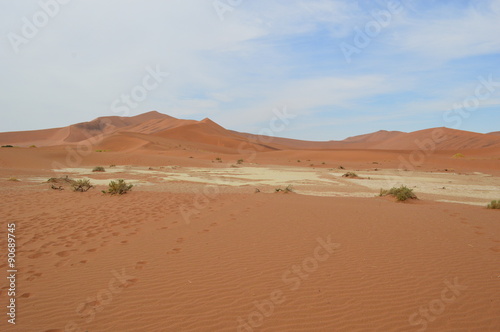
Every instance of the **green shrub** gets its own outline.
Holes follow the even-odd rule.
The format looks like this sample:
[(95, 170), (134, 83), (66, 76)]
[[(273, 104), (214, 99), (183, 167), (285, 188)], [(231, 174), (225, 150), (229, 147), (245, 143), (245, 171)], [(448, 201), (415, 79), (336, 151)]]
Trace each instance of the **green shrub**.
[(403, 185), (404, 186), (402, 186), (398, 188), (394, 187), (389, 190), (380, 189), (380, 195), (378, 196), (385, 196), (389, 195), (393, 196), (399, 201), (405, 201), (408, 199), (417, 199), (417, 196), (413, 193), (413, 189), (411, 189)]
[(15, 146), (9, 145), (4, 145), (0, 147), (4, 148), (12, 148)]
[(101, 166), (99, 166), (95, 167), (92, 171), (93, 172), (105, 172), (105, 168)]
[(116, 194), (121, 195), (126, 193), (132, 189), (133, 185), (132, 184), (128, 184), (122, 179), (117, 180), (117, 182), (113, 181), (112, 180), (109, 184), (108, 192), (104, 191), (102, 192), (104, 193), (108, 193), (114, 195)]
[(488, 209), (500, 209), (500, 200), (492, 200), (487, 206)]
[(84, 192), (85, 192), (93, 188), (93, 184), (92, 186), (89, 179), (81, 179), (73, 181), (72, 185), (73, 191)]
[(237, 164), (243, 164), (244, 160), (243, 159), (239, 159), (237, 162)]

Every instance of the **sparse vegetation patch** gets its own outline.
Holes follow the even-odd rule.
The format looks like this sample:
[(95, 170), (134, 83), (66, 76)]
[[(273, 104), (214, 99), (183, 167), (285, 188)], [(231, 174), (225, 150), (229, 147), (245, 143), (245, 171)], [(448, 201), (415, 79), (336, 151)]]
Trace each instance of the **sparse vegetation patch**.
[(112, 195), (121, 195), (125, 194), (132, 189), (133, 185), (131, 184), (127, 184), (123, 179), (119, 179), (119, 180), (110, 182), (109, 185), (108, 191), (102, 191), (104, 194), (108, 193)]
[(500, 200), (492, 200), (487, 206), (488, 209), (500, 209)]
[(105, 172), (105, 168), (101, 166), (96, 166), (98, 167), (93, 167), (95, 168), (91, 171), (94, 172)]
[(280, 192), (285, 193), (289, 193), (294, 191), (293, 187), (292, 185), (288, 185), (288, 186), (284, 188), (284, 189), (280, 187), (281, 188), (275, 188), (275, 192), (278, 193)]
[(75, 180), (72, 184), (73, 191), (81, 192), (85, 192), (93, 188), (93, 184), (92, 186), (89, 179), (78, 179), (80, 180)]
[(417, 199), (417, 196), (413, 193), (413, 189), (407, 188), (409, 187), (402, 185), (404, 186), (402, 186), (398, 188), (394, 187), (388, 190), (381, 189), (380, 191), (380, 195), (378, 196), (385, 196), (390, 195), (394, 197), (399, 201), (405, 201), (409, 199)]
[(356, 173), (352, 172), (348, 172), (343, 175), (342, 176), (342, 177), (349, 178), (359, 178), (359, 177)]

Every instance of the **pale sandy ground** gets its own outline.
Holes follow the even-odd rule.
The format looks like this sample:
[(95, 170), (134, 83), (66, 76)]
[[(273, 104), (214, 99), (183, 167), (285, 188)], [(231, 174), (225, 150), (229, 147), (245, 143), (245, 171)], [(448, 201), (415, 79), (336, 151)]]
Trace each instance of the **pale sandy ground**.
[[(356, 179), (348, 179), (341, 176), (348, 171), (337, 169), (317, 169), (301, 167), (281, 166), (240, 166), (233, 165), (232, 167), (210, 168), (170, 166), (153, 168), (126, 166), (109, 167), (106, 175), (101, 175), (96, 179), (91, 167), (83, 168), (70, 168), (53, 170), (57, 173), (92, 179), (92, 182), (98, 185), (106, 185), (110, 180), (121, 177), (136, 185), (144, 186), (169, 182), (185, 182), (244, 188), (249, 187), (271, 192), (276, 188), (292, 185), (296, 193), (315, 196), (372, 197), (378, 194), (381, 188), (387, 189), (396, 186), (406, 185), (414, 190), (420, 198), (428, 200), (462, 203), (482, 206), (493, 197), (500, 197), (500, 177), (480, 172), (459, 173), (444, 172), (403, 171), (391, 169), (372, 169), (354, 172), (360, 177)], [(42, 181), (47, 179), (38, 177), (25, 179), (29, 181)], [(153, 186), (148, 190), (161, 190), (162, 186)], [(250, 192), (248, 189), (239, 192)], [(137, 179), (142, 177), (146, 180)]]
[[(0, 211), (2, 218), (0, 248), (6, 248), (6, 223), (16, 223), (18, 244), (17, 325), (7, 325), (5, 316), (0, 325), (2, 331), (310, 331), (500, 331), (500, 212), (484, 208), (486, 203), (499, 195), (500, 179), (496, 174), (467, 172), (401, 172), (389, 169), (375, 170), (369, 167), (356, 171), (361, 179), (347, 179), (340, 177), (347, 169), (255, 165), (173, 166), (118, 166), (103, 173), (91, 173), (92, 166), (60, 170), (0, 169)], [(75, 178), (90, 178), (98, 187), (86, 193), (51, 190), (45, 179), (68, 174)], [(379, 189), (402, 183), (413, 188), (421, 200), (398, 204), (388, 197), (376, 197)], [(135, 183), (133, 191), (121, 197), (102, 195), (100, 191), (109, 180), (123, 178)], [(292, 184), (296, 194), (274, 194), (274, 189)], [(2, 250), (0, 265), (2, 277), (6, 274), (6, 253)], [(1, 307), (5, 309), (7, 288), (2, 284)], [(21, 182), (7, 181), (14, 174)], [(437, 202), (455, 201), (463, 204)]]

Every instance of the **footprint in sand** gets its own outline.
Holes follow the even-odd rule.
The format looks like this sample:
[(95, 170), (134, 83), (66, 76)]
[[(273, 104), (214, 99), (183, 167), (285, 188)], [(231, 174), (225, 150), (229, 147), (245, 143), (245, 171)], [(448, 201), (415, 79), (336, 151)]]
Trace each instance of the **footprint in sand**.
[(500, 252), (500, 246), (494, 246), (496, 247), (492, 247), (489, 249), (495, 252)]
[(96, 252), (97, 250), (97, 248), (94, 248), (86, 250), (88, 252)]
[(174, 248), (169, 252), (166, 253), (168, 254), (177, 254), (183, 249), (179, 248)]
[(129, 242), (126, 240), (124, 240), (119, 243), (123, 244), (127, 244)]
[(25, 279), (28, 281), (32, 281), (36, 279), (36, 278), (41, 276), (43, 274), (41, 273), (35, 273), (35, 274)]
[(183, 243), (184, 242), (184, 238), (179, 238), (175, 241), (178, 243)]
[(125, 284), (122, 283), (117, 287), (122, 288), (127, 288), (133, 285), (139, 281), (139, 279), (135, 278), (130, 278), (132, 279), (127, 279), (127, 283)]
[(27, 256), (28, 258), (33, 259), (38, 258), (44, 255), (46, 253), (44, 252), (39, 252), (41, 253), (37, 253), (30, 255)]
[(58, 252), (55, 254), (61, 257), (66, 257), (70, 255), (71, 254), (70, 251), (62, 251)]
[(62, 260), (53, 265), (56, 267), (60, 267), (65, 265), (68, 261), (69, 260)]
[(145, 264), (146, 266), (147, 262), (145, 261), (140, 261), (136, 263), (135, 269), (138, 270), (142, 270)]

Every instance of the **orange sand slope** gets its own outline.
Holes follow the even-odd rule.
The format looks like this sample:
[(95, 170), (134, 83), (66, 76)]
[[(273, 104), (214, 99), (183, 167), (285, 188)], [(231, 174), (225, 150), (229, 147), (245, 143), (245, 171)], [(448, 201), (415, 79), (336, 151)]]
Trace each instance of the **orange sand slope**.
[[(8, 327), (5, 318), (0, 324), (2, 331), (361, 331), (472, 331), (498, 331), (500, 327), (500, 226), (498, 212), (479, 207), (423, 201), (409, 204), (399, 204), (383, 198), (338, 198), (306, 196), (295, 194), (202, 194), (205, 186), (191, 187), (186, 193), (134, 191), (122, 197), (103, 196), (96, 190), (81, 194), (66, 191), (55, 191), (21, 183), (9, 183), (0, 188), (0, 211), (6, 222), (17, 224), (19, 274), (18, 272), (17, 325)], [(6, 271), (5, 254), (2, 250), (0, 267)], [(5, 309), (7, 296), (2, 296), (0, 305)], [(5, 236), (1, 236), (0, 247), (6, 248)], [(5, 295), (7, 286), (0, 290)]]

